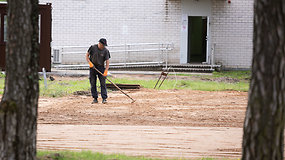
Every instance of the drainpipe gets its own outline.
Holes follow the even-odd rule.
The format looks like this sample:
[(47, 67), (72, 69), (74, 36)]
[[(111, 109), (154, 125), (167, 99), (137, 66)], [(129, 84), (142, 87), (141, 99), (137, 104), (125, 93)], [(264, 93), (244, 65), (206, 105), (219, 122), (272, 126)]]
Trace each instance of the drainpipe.
[(211, 54), (211, 60), (210, 65), (211, 63), (211, 69), (213, 69), (214, 61), (214, 57), (216, 45), (215, 42), (212, 47)]

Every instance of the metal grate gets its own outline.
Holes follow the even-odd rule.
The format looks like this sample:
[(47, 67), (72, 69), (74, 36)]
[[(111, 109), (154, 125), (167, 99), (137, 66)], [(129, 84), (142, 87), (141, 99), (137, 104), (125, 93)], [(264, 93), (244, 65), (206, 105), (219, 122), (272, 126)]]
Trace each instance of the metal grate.
[(56, 64), (61, 63), (60, 58), (59, 49), (53, 49), (53, 63)]

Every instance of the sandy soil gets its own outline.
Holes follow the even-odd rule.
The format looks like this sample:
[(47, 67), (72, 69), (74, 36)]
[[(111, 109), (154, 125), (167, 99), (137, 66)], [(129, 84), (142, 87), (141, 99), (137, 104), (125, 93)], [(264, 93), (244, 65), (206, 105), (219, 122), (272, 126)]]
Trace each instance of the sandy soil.
[(121, 153), (129, 155), (141, 155), (150, 157), (171, 158), (188, 158), (207, 157), (230, 158), (238, 158), (241, 154), (241, 148), (242, 128), (246, 108), (247, 98), (247, 93), (234, 91), (218, 92), (197, 91), (185, 90), (163, 90), (142, 89), (134, 91), (125, 91), (137, 101), (133, 104), (129, 99), (118, 91), (109, 93), (108, 104), (91, 104), (92, 98), (89, 96), (71, 96), (59, 98), (40, 98), (39, 103), (39, 114), (38, 121), (39, 125), (38, 134), (38, 148), (48, 150), (89, 150), (106, 153)]
[[(142, 89), (125, 91), (137, 101), (133, 104), (126, 96), (117, 91), (109, 92), (108, 104), (91, 104), (92, 97), (84, 95), (76, 95), (58, 98), (41, 97), (39, 100), (38, 133), (38, 141), (37, 145), (39, 149), (56, 150), (89, 150), (107, 153), (121, 153), (129, 155), (140, 155), (152, 157), (172, 158), (215, 157), (235, 158), (240, 157), (241, 149), (242, 128), (247, 102), (247, 92), (227, 91), (212, 92), (202, 91), (180, 90), (163, 90)], [(154, 78), (153, 76), (132, 76), (128, 77), (124, 76), (117, 76), (117, 78), (148, 79), (156, 79), (159, 75)], [(75, 79), (69, 77), (54, 77), (58, 80), (64, 80)], [(78, 79), (85, 79), (88, 77), (75, 77)], [(190, 77), (182, 77), (187, 79)]]
[(104, 104), (100, 103), (96, 104), (91, 104), (93, 98), (89, 96), (73, 96), (58, 98), (40, 98), (39, 103), (39, 124), (74, 124), (78, 125), (82, 124), (95, 125), (133, 125), (178, 126), (217, 127), (242, 127), (244, 118), (247, 100), (247, 92), (241, 92), (232, 91), (220, 92), (194, 91), (188, 90), (162, 90), (142, 89), (134, 91), (125, 91), (137, 101), (132, 104), (130, 100), (124, 95), (117, 91), (109, 93), (108, 104)]
[(97, 152), (101, 152), (109, 154), (114, 153), (123, 153), (127, 155), (166, 158), (194, 158), (201, 157), (236, 158), (234, 159), (240, 158), (241, 147), (242, 129), (238, 128), (210, 127), (185, 127), (163, 126), (146, 126), (114, 125), (50, 125), (41, 124), (38, 128), (38, 149), (45, 150), (56, 150), (60, 149), (65, 150), (73, 150), (77, 151), (82, 150), (89, 150)]

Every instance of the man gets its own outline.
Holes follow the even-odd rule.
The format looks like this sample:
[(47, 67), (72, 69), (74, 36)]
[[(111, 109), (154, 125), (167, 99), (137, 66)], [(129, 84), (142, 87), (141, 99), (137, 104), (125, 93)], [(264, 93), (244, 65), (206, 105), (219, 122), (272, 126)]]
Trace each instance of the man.
[[(92, 103), (98, 103), (98, 95), (96, 83), (97, 81), (97, 75), (98, 77), (100, 82), (101, 90), (101, 96), (103, 100), (102, 101), (103, 104), (107, 103), (107, 97), (108, 99), (107, 92), (106, 81), (105, 76), (106, 78), (109, 67), (109, 61), (110, 55), (109, 50), (104, 46), (107, 46), (107, 41), (105, 38), (101, 38), (99, 41), (99, 43), (95, 45), (93, 45), (89, 48), (87, 53), (86, 55), (86, 59), (90, 66), (90, 71), (89, 78), (91, 86), (91, 90), (92, 96), (94, 99)], [(93, 64), (96, 69), (97, 69), (102, 73), (104, 73), (103, 77), (100, 73), (99, 73), (93, 68)], [(104, 66), (105, 60), (106, 62), (106, 69)]]

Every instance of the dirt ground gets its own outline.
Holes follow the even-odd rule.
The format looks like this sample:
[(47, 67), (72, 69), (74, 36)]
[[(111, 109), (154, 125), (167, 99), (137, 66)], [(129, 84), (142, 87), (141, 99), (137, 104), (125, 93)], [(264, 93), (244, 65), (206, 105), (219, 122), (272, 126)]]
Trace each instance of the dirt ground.
[[(112, 91), (108, 93), (108, 104), (102, 104), (100, 98), (98, 104), (91, 104), (93, 97), (86, 95), (74, 95), (58, 98), (40, 97), (39, 101), (38, 116), (38, 148), (45, 150), (89, 150), (107, 153), (121, 153), (129, 155), (141, 155), (150, 157), (173, 158), (217, 157), (234, 158), (240, 157), (241, 149), (242, 128), (246, 109), (247, 99), (248, 92), (228, 91), (219, 91), (215, 92), (203, 91), (181, 90), (163, 90), (145, 89), (144, 88), (137, 90), (124, 90), (137, 101), (133, 104), (126, 96), (117, 91)], [(143, 79), (155, 79), (160, 75), (152, 76), (144, 76), (134, 75), (128, 76), (114, 75), (118, 78)], [(55, 77), (56, 80), (85, 79), (88, 77)], [(193, 80), (193, 77), (181, 76), (178, 79)]]
[(124, 95), (117, 91), (110, 92), (107, 104), (97, 103), (99, 104), (91, 104), (92, 100), (92, 97), (83, 95), (84, 96), (71, 96), (59, 98), (40, 98), (39, 103), (39, 124), (71, 124), (106, 125), (144, 125), (167, 126), (183, 126), (216, 127), (242, 127), (244, 118), (247, 100), (247, 93), (234, 91), (215, 92), (184, 90), (165, 90), (139, 89), (141, 90), (130, 91), (126, 91), (129, 95), (135, 99), (136, 103), (130, 103), (131, 101)]
[(108, 104), (91, 104), (92, 97), (83, 95), (82, 96), (76, 95), (59, 98), (40, 98), (39, 103), (39, 114), (38, 121), (39, 125), (38, 136), (38, 148), (45, 150), (89, 150), (106, 153), (121, 153), (133, 156), (142, 156), (164, 158), (195, 158), (200, 157), (235, 158), (239, 158), (241, 154), (242, 127), (246, 108), (247, 98), (247, 92), (228, 91), (218, 92), (183, 90), (165, 90), (139, 89), (141, 90), (125, 91), (137, 101), (133, 103), (125, 96), (117, 91), (109, 92)]
[(141, 126), (119, 125), (60, 125), (42, 124), (38, 126), (38, 149), (43, 150), (73, 150), (77, 151), (84, 150), (88, 150), (110, 154), (115, 153), (122, 153), (131, 156), (140, 156), (160, 158), (173, 158), (180, 159), (184, 158), (191, 159), (206, 157), (233, 159), (240, 158), (241, 150), (242, 128), (208, 127), (188, 127), (166, 126)]

